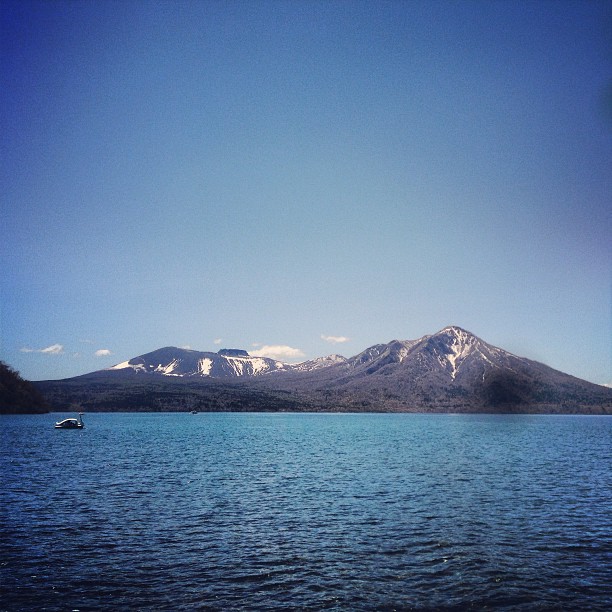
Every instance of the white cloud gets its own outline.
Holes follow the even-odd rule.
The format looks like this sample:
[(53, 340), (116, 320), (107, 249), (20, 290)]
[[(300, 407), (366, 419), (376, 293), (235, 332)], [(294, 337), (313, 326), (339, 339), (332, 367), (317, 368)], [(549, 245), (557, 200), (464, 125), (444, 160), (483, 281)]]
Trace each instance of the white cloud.
[(344, 343), (349, 341), (351, 339), (350, 338), (343, 336), (329, 336), (322, 334), (321, 337), (324, 341), (334, 344)]
[(213, 343), (216, 345), (220, 345), (222, 342), (222, 338), (217, 338), (213, 340)]
[(48, 347), (40, 349), (34, 349), (25, 347), (19, 350), (25, 353), (38, 353), (47, 354), (58, 355), (63, 353), (63, 345), (59, 344), (54, 344)]
[(100, 357), (110, 356), (113, 353), (108, 349), (100, 349), (95, 351), (95, 356)]
[(299, 359), (304, 357), (304, 354), (302, 350), (285, 345), (263, 345), (260, 349), (250, 352), (251, 355), (257, 357), (267, 357), (280, 360), (287, 359)]

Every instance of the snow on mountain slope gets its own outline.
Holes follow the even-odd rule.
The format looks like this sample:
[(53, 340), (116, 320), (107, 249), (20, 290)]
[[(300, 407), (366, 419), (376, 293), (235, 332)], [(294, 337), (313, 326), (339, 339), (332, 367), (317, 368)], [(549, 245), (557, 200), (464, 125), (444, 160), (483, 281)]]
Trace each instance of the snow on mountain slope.
[(312, 372), (336, 365), (343, 364), (348, 360), (344, 357), (337, 354), (333, 354), (325, 357), (322, 357), (289, 366), (289, 369), (294, 372)]

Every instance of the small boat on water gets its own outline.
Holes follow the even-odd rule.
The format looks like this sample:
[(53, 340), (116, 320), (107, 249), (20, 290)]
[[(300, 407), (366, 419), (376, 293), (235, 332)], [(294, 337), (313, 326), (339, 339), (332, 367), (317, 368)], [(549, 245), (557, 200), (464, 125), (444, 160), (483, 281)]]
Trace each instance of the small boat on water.
[(84, 424), (82, 418), (83, 413), (79, 413), (78, 419), (74, 418), (70, 418), (62, 420), (63, 421), (56, 422), (54, 427), (57, 429), (79, 429), (84, 428)]

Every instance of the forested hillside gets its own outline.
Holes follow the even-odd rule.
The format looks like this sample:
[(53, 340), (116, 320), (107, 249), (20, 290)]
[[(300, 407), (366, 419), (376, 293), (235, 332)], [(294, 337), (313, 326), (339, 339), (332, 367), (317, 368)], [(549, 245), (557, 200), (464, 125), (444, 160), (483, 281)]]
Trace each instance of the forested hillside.
[(42, 394), (36, 389), (32, 383), (23, 379), (18, 373), (5, 363), (0, 361), (0, 413), (6, 414), (33, 413), (44, 413), (48, 412), (48, 406)]

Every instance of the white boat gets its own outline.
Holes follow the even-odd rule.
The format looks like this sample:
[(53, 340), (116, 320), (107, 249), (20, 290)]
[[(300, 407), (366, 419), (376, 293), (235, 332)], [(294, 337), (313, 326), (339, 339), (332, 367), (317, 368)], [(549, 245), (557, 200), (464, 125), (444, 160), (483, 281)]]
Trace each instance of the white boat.
[(60, 429), (79, 429), (84, 428), (84, 424), (82, 418), (83, 413), (79, 413), (78, 419), (74, 418), (69, 418), (55, 423), (55, 428)]

